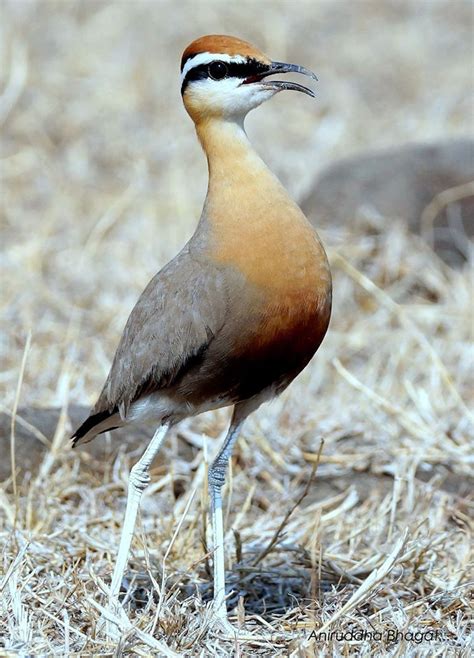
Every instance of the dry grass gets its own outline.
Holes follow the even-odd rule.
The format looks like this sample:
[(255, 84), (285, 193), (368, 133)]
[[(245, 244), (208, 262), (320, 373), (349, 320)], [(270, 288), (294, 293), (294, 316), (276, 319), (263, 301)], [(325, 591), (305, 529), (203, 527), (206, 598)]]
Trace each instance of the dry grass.
[[(240, 590), (233, 600), (233, 620), (255, 638), (239, 642), (214, 637), (209, 625), (209, 576), (205, 543), (205, 460), (226, 428), (227, 411), (212, 413), (183, 424), (168, 441), (153, 473), (153, 484), (146, 493), (131, 562), (126, 608), (131, 623), (115, 655), (163, 655), (163, 646), (188, 655), (348, 655), (468, 655), (472, 598), (473, 420), (466, 404), (472, 399), (471, 296), (469, 267), (453, 272), (400, 225), (367, 216), (351, 239), (341, 230), (325, 234), (334, 270), (335, 308), (330, 332), (316, 359), (282, 397), (250, 418), (237, 447), (227, 490), (229, 579)], [(92, 402), (102, 383), (126, 317), (144, 284), (193, 231), (205, 191), (205, 168), (190, 123), (180, 105), (177, 63), (184, 44), (202, 32), (229, 32), (254, 40), (278, 59), (295, 60), (315, 69), (321, 78), (318, 102), (283, 94), (249, 119), (250, 136), (294, 195), (301, 195), (323, 164), (357, 149), (466, 133), (471, 127), (467, 60), (472, 8), (464, 2), (296, 2), (120, 3), (12, 2), (2, 3), (2, 209), (3, 406), (11, 410), (23, 404), (67, 406), (69, 401)], [(37, 476), (0, 488), (3, 547), (0, 583), (2, 655), (98, 654), (108, 649), (96, 626), (118, 543), (129, 468), (138, 456), (122, 451), (114, 463), (98, 463), (96, 470), (81, 470), (81, 454), (67, 449), (67, 418), (63, 419)], [(346, 630), (353, 628), (384, 634), (354, 643), (313, 637), (313, 629)], [(436, 642), (390, 641), (386, 631), (439, 632)], [(282, 534), (260, 561), (286, 514), (307, 488), (307, 494), (285, 523)], [(322, 437), (324, 444), (317, 473), (308, 486)]]

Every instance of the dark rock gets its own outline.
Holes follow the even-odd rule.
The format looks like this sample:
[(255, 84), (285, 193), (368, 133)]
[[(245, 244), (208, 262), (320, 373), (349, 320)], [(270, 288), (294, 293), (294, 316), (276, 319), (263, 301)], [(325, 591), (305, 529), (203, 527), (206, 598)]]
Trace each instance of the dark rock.
[[(21, 479), (26, 473), (36, 473), (51, 443), (60, 419), (61, 410), (57, 408), (48, 408), (26, 407), (18, 410), (15, 426), (15, 459), (17, 474), (17, 478)], [(76, 454), (81, 454), (85, 457), (82, 461), (84, 468), (95, 468), (98, 460), (110, 459), (111, 461), (125, 442), (128, 452), (145, 445), (152, 432), (149, 428), (137, 426), (114, 431), (111, 435), (112, 439), (108, 440), (105, 435), (85, 445), (75, 449)], [(11, 416), (2, 412), (0, 419), (0, 481), (4, 481), (11, 476), (10, 441), (11, 433)], [(69, 440), (69, 436), (75, 428), (79, 426), (89, 413), (89, 408), (81, 405), (70, 405), (68, 409), (68, 420), (61, 450), (65, 452), (72, 450)], [(39, 433), (45, 437), (46, 442), (39, 437)]]
[[(414, 232), (423, 234), (433, 245), (437, 253), (448, 263), (458, 265), (466, 260), (468, 237), (474, 236), (474, 139), (458, 139), (434, 144), (411, 144), (378, 152), (365, 153), (334, 163), (322, 172), (310, 193), (301, 204), (305, 213), (316, 226), (350, 225), (364, 210), (382, 216), (387, 222), (394, 219), (403, 219)], [(436, 208), (434, 203), (427, 213), (427, 209), (436, 197), (447, 190), (451, 190)], [(422, 217), (426, 225), (422, 227)], [(453, 188), (458, 188), (457, 194)]]

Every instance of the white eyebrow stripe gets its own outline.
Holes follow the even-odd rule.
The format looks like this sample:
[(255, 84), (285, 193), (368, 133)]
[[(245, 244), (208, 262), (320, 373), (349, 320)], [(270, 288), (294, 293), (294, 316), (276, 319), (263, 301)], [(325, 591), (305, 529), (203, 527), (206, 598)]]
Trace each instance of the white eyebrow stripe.
[(187, 74), (191, 69), (204, 64), (208, 64), (216, 60), (228, 63), (245, 63), (248, 59), (240, 55), (231, 56), (227, 54), (212, 53), (208, 52), (204, 52), (196, 55), (187, 60), (183, 68), (181, 75), (181, 83), (183, 83)]

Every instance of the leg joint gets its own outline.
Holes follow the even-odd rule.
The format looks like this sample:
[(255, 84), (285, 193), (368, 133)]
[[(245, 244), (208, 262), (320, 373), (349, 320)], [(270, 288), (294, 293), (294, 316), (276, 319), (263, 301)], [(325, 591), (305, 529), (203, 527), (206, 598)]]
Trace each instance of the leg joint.
[(217, 460), (213, 462), (209, 469), (208, 476), (208, 483), (210, 487), (217, 488), (221, 489), (225, 482), (226, 469), (227, 465), (221, 461)]
[(150, 482), (151, 478), (147, 470), (144, 470), (138, 462), (131, 470), (130, 475), (129, 484), (135, 489), (139, 491), (143, 491), (147, 486)]

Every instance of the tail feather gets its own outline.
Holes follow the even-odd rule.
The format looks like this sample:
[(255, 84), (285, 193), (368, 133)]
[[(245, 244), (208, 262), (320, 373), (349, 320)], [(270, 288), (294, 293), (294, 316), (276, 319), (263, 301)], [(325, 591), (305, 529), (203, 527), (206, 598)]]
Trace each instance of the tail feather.
[(116, 408), (112, 412), (108, 411), (104, 411), (90, 415), (75, 432), (71, 438), (73, 447), (87, 443), (94, 439), (98, 435), (104, 432), (113, 430), (123, 426), (125, 424)]

